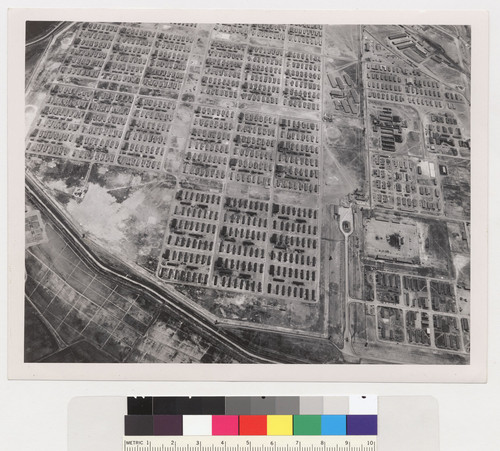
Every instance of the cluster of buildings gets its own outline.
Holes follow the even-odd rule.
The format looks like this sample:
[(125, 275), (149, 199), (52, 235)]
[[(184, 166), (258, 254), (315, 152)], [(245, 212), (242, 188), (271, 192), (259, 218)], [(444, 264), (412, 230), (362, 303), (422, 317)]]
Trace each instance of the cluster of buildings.
[(249, 46), (247, 52), (247, 57), (244, 72), (244, 81), (242, 85), (241, 99), (254, 102), (260, 102), (270, 104), (278, 104), (279, 96), (281, 89), (281, 79), (283, 68), (283, 49)]
[(204, 64), (203, 75), (201, 82), (200, 93), (215, 96), (229, 98), (237, 98), (239, 89), (242, 69), (245, 56), (246, 46), (242, 44), (230, 42), (211, 40), (208, 51)]
[(457, 351), (462, 348), (462, 340), (457, 317), (453, 316), (437, 315), (433, 315), (433, 324), (435, 339), (435, 344), (437, 348)]
[(438, 348), (444, 348), (457, 351), (461, 349), (460, 326), (466, 334), (469, 326), (467, 318), (461, 318), (459, 327), (456, 316), (445, 316), (440, 313), (456, 313), (456, 305), (453, 285), (448, 282), (375, 270), (365, 267), (365, 286), (366, 300), (374, 303), (377, 307), (377, 317), (378, 337), (382, 340), (398, 342), (422, 346), (430, 346), (435, 343)]
[(408, 157), (373, 152), (370, 159), (371, 169), (371, 187), (373, 204), (384, 208), (410, 212), (423, 212), (438, 215), (442, 214), (443, 208), (440, 189), (438, 186), (433, 162), (422, 161), (418, 162)]
[(420, 63), (430, 55), (430, 49), (426, 48), (423, 42), (417, 41), (414, 37), (410, 36), (406, 33), (402, 32), (391, 35), (388, 38), (392, 45), (398, 50), (402, 52), (407, 56), (418, 63)]
[(403, 275), (403, 300), (405, 306), (420, 309), (428, 310), (430, 305), (428, 293), (428, 282), (426, 278), (413, 276)]
[(402, 128), (406, 128), (406, 124), (402, 122), (401, 118), (398, 116), (393, 114), (392, 109), (384, 106), (377, 116), (372, 115), (372, 130), (375, 136), (378, 136), (380, 140), (380, 146), (383, 151), (387, 151), (394, 152), (396, 149), (396, 144), (402, 143), (403, 139), (402, 132)]
[[(461, 334), (469, 334), (469, 319), (462, 317), (451, 316), (457, 313), (455, 289), (451, 282), (410, 275), (405, 275), (380, 270), (370, 266), (365, 266), (364, 285), (364, 298), (378, 308), (377, 325), (379, 339), (421, 346), (435, 346), (442, 349), (457, 351), (463, 350)], [(403, 314), (405, 319), (403, 324)]]
[(289, 107), (317, 111), (321, 109), (322, 63), (320, 56), (310, 53), (291, 51), (287, 51), (285, 59), (285, 71), (283, 95), (283, 105)]
[(403, 312), (401, 309), (381, 306), (377, 306), (377, 325), (379, 338), (383, 340), (392, 341), (400, 343), (405, 341), (404, 331)]
[(268, 221), (269, 203), (267, 202), (234, 197), (226, 197), (223, 207), (222, 218), (218, 240), (218, 250), (216, 264), (214, 268), (213, 285), (223, 288), (241, 289), (250, 292), (263, 293), (263, 276), (266, 259), (266, 245), (268, 238)]
[(376, 296), (377, 300), (381, 302), (394, 304), (398, 304), (400, 300), (401, 288), (401, 283), (399, 274), (377, 271), (374, 276), (375, 280), (376, 292)]
[(425, 312), (413, 311), (406, 311), (406, 327), (407, 337), (408, 343), (413, 343), (418, 345), (429, 346), (431, 345), (431, 334), (429, 314)]
[(268, 40), (274, 40), (280, 42), (284, 42), (286, 35), (286, 25), (282, 24), (251, 24), (249, 30), (249, 36), (251, 37), (260, 38)]
[(209, 273), (213, 260), (217, 227), (219, 223), (220, 209), (222, 198), (219, 194), (204, 193), (191, 189), (185, 188), (177, 191), (172, 212), (158, 275), (164, 280), (208, 285), (209, 281)]
[(319, 164), (321, 139), (320, 124), (317, 122), (287, 119), (281, 119), (278, 134), (277, 159), (275, 171), (275, 187), (296, 191), (306, 192), (319, 194)]
[(268, 294), (314, 302), (318, 300), (319, 266), (319, 213), (317, 208), (311, 208), (279, 204), (273, 204), (271, 220), (272, 232), (270, 239), (271, 246), (267, 290)]
[(433, 153), (455, 156), (462, 156), (462, 152), (470, 150), (470, 138), (466, 136), (459, 125), (457, 120), (453, 113), (442, 113), (430, 114), (430, 121), (426, 125), (426, 136), (429, 150)]
[[(444, 219), (444, 204), (441, 182), (449, 171), (439, 155), (469, 158), (470, 141), (464, 132), (457, 115), (451, 112), (464, 102), (464, 97), (434, 78), (423, 73), (415, 64), (432, 57), (438, 63), (443, 59), (422, 40), (416, 40), (409, 31), (387, 36), (383, 45), (365, 34), (362, 68), (366, 100), (365, 121), (369, 125), (368, 136), (371, 206), (394, 212), (394, 216), (385, 216), (388, 226), (406, 214), (425, 214)], [(458, 352), (469, 352), (469, 322), (458, 305), (455, 280), (435, 279), (418, 269), (421, 261), (420, 246), (430, 245), (419, 229), (395, 231), (391, 236), (379, 226), (371, 235), (365, 228), (365, 252), (363, 296), (369, 306), (377, 311), (376, 320), (379, 340), (421, 347), (429, 347)], [(403, 241), (412, 240), (413, 248), (406, 246)], [(413, 262), (410, 257), (413, 249), (414, 253)]]
[(287, 37), (289, 42), (321, 47), (323, 42), (322, 43), (323, 35), (323, 26), (315, 24), (305, 24), (295, 25), (288, 25)]
[[(171, 32), (162, 32), (137, 26), (99, 23), (81, 23), (78, 28), (58, 73), (27, 144), (28, 152), (73, 158), (79, 160), (90, 160), (152, 170), (161, 170), (177, 99), (185, 72), (192, 42), (184, 29), (191, 27), (177, 23)], [(63, 124), (64, 130), (56, 130)]]
[(450, 110), (457, 109), (455, 104), (464, 103), (463, 97), (458, 94), (447, 90), (440, 82), (425, 75), (418, 69), (401, 67), (387, 63), (385, 64), (373, 61), (364, 61), (363, 66), (367, 99), (380, 100), (403, 104), (408, 104), (416, 106), (426, 106), (434, 109), (441, 110), (446, 108)]
[(354, 82), (347, 72), (334, 76), (328, 72), (328, 79), (331, 87), (330, 96), (332, 99), (336, 110), (340, 110), (347, 114), (358, 115), (360, 108), (360, 96)]
[(319, 268), (319, 221), (317, 209), (293, 206), (230, 196), (223, 197), (217, 194), (205, 194), (189, 189), (181, 189), (177, 194), (158, 276), (165, 280), (201, 285), (250, 293), (258, 293), (315, 303), (318, 298)]
[[(110, 163), (133, 167), (161, 170), (170, 137), (170, 130), (193, 48), (192, 24), (172, 24), (167, 30), (162, 27), (97, 23), (81, 23), (76, 31), (38, 121), (27, 144), (28, 152)], [(288, 51), (278, 47), (250, 45), (223, 38), (235, 34), (245, 38), (257, 34), (261, 40), (283, 41), (294, 38), (306, 45), (322, 45), (322, 27), (317, 25), (291, 26), (275, 25), (217, 24), (214, 28), (202, 69), (197, 93), (272, 105), (282, 104), (293, 109), (319, 110), (321, 101), (321, 58), (311, 53)], [(231, 180), (269, 186), (274, 172), (273, 155), (276, 144), (276, 118), (272, 118), (269, 123), (248, 128), (234, 136), (232, 129), (234, 117), (224, 117), (224, 111), (212, 111), (203, 115), (197, 113), (192, 127), (188, 151), (184, 158), (183, 172), (190, 175), (224, 180), (228, 172)], [(285, 141), (277, 172), (280, 186), (287, 189), (317, 192), (318, 160), (311, 160), (308, 150), (289, 149), (290, 141)], [(234, 137), (234, 153), (229, 164), (229, 148)], [(251, 127), (253, 119), (244, 119)]]
[(233, 181), (244, 183), (255, 184), (269, 188), (271, 184), (273, 173), (275, 169), (278, 121), (277, 117), (259, 113), (241, 112), (238, 117), (236, 128), (236, 133), (233, 140), (233, 148), (231, 158), (229, 164), (229, 179)]
[(184, 157), (182, 168), (182, 173), (190, 175), (210, 179), (224, 180), (226, 176), (230, 147), (230, 143), (233, 127), (234, 111), (223, 108), (213, 107), (200, 107), (195, 110), (193, 121), (189, 130), (189, 134), (188, 145)]
[(435, 311), (447, 313), (457, 313), (457, 308), (455, 296), (455, 290), (453, 286), (448, 282), (444, 281), (440, 281), (430, 280), (430, 289), (432, 309)]

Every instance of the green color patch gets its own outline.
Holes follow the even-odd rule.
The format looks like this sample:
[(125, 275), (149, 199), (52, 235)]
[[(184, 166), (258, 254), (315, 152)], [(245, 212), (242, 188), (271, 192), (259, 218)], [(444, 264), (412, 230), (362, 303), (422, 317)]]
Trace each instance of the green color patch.
[(293, 420), (293, 435), (321, 435), (321, 415), (294, 415)]

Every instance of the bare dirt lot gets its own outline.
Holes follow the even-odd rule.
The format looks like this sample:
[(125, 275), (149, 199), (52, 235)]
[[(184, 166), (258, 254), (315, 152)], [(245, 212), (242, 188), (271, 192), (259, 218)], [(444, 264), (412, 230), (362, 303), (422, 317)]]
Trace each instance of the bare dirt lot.
[(346, 119), (339, 121), (339, 124), (329, 124), (325, 125), (325, 133), (323, 174), (325, 187), (324, 194), (324, 199), (325, 203), (334, 202), (349, 193), (353, 193), (357, 189), (363, 191), (365, 179), (365, 156), (362, 132), (358, 121)]
[(168, 220), (169, 209), (174, 193), (175, 181), (171, 176), (157, 175), (122, 168), (104, 167), (94, 164), (90, 176), (86, 194), (82, 200), (70, 199), (66, 206), (67, 210), (81, 225), (87, 232), (113, 252), (153, 272), (156, 270), (163, 237)]
[(243, 293), (234, 293), (226, 291), (188, 286), (178, 285), (177, 289), (213, 314), (219, 316), (222, 320), (238, 320), (259, 325), (262, 324), (270, 327), (279, 326), (292, 329), (319, 333), (323, 333), (323, 319), (319, 313), (323, 307), (323, 302), (315, 303), (306, 303), (298, 302), (291, 300), (277, 299)]
[(405, 262), (417, 263), (420, 262), (420, 256), (418, 232), (416, 225), (409, 223), (397, 223), (372, 219), (365, 222), (364, 226), (365, 230), (365, 250), (368, 255), (375, 258), (381, 258), (391, 260), (397, 260)]
[(459, 159), (440, 157), (438, 161), (447, 167), (447, 176), (442, 176), (442, 182), (443, 192), (445, 200), (444, 204), (446, 216), (457, 219), (470, 220), (470, 204), (471, 200), (470, 193), (470, 161)]
[(345, 25), (343, 26), (325, 26), (324, 31), (325, 36), (324, 38), (326, 53), (338, 60), (338, 64), (356, 59), (359, 52), (359, 44), (360, 34), (358, 25)]

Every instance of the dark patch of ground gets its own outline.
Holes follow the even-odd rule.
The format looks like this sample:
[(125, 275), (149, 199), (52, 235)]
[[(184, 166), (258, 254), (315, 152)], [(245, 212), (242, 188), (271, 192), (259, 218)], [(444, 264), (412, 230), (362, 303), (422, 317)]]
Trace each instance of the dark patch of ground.
[(325, 363), (336, 364), (343, 363), (342, 354), (331, 343), (324, 339), (311, 339), (298, 335), (290, 336), (277, 333), (270, 333), (262, 331), (256, 331), (231, 329), (231, 333), (236, 336), (245, 343), (247, 348), (256, 352), (260, 355), (265, 355), (270, 358), (274, 358), (285, 363), (315, 363), (313, 364)]
[(86, 341), (80, 341), (46, 358), (41, 360), (41, 362), (48, 363), (108, 363), (116, 361), (111, 356), (101, 351), (88, 342)]
[(25, 302), (25, 320), (24, 341), (25, 345), (24, 352), (24, 362), (35, 362), (57, 351), (58, 347), (57, 342), (29, 302)]

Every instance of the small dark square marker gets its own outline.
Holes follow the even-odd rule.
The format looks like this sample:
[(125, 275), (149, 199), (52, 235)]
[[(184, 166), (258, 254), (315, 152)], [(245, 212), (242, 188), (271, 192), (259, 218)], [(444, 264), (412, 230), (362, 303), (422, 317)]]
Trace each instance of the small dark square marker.
[(170, 415), (181, 414), (186, 413), (179, 410), (178, 403), (179, 397), (153, 397), (153, 415)]
[(127, 397), (127, 415), (153, 415), (153, 397)]
[(124, 426), (125, 432), (124, 436), (152, 436), (154, 431), (153, 426), (153, 415), (126, 415), (125, 418), (125, 422)]
[(202, 397), (178, 397), (176, 403), (176, 412), (171, 413), (175, 414), (198, 415), (202, 413)]
[(225, 397), (203, 397), (202, 402), (201, 413), (207, 415), (225, 415)]
[(225, 397), (153, 397), (153, 415), (225, 415)]

